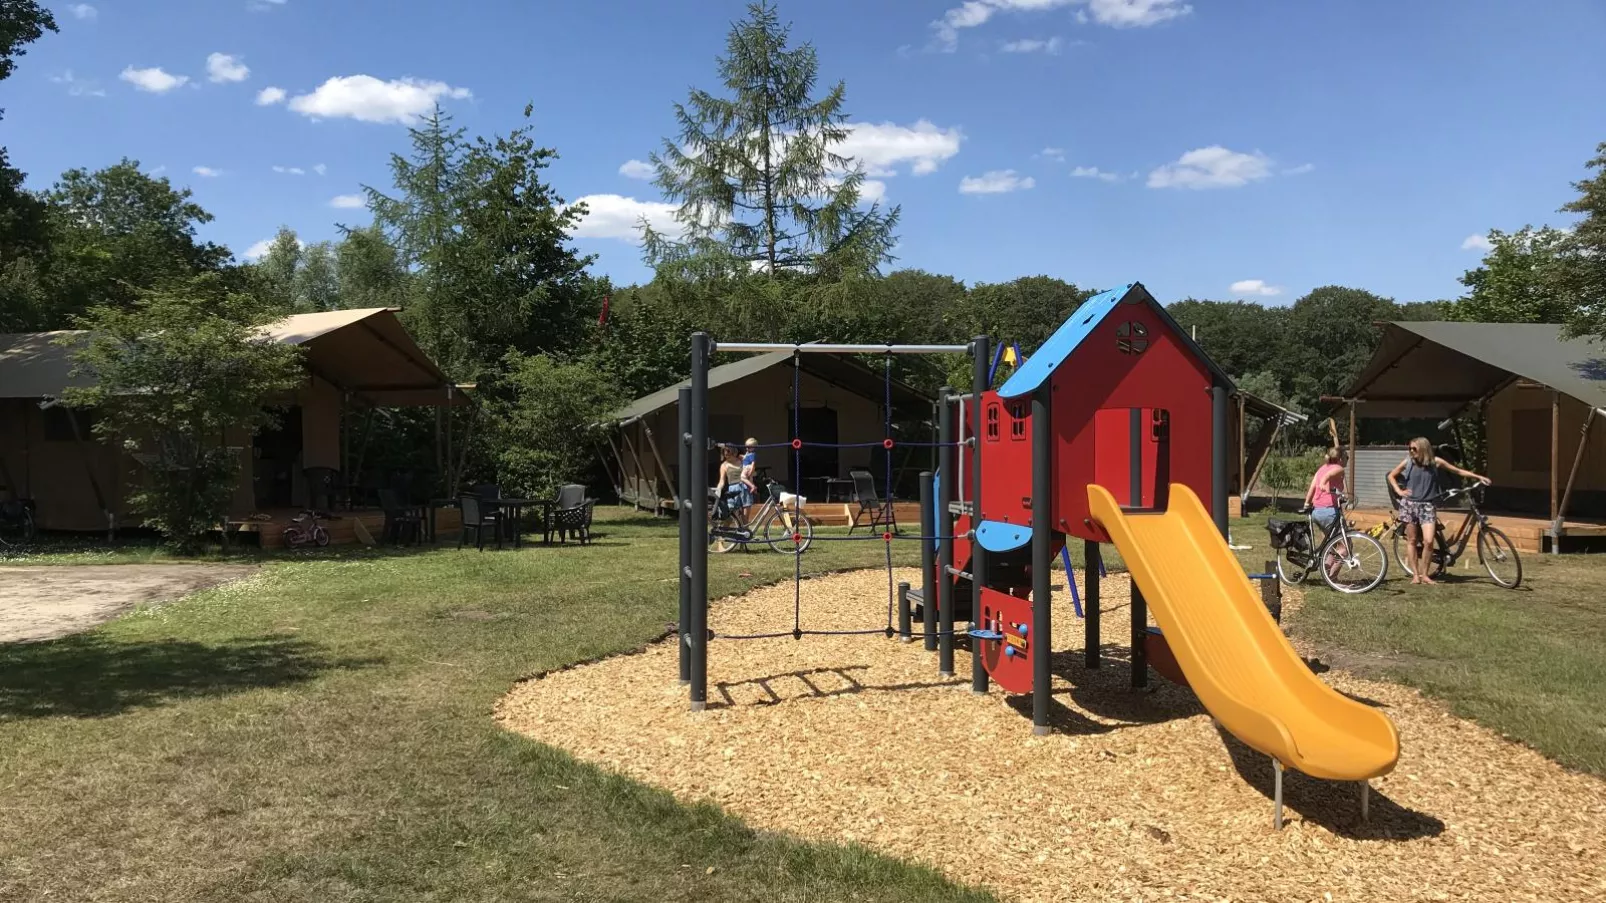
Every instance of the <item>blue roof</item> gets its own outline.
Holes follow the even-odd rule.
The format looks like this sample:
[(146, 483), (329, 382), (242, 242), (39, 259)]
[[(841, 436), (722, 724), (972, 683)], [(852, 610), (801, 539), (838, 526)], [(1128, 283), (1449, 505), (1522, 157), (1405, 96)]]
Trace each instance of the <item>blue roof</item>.
[(1000, 397), (1010, 399), (1029, 395), (1045, 383), (1110, 312), (1124, 303), (1147, 303), (1157, 311), (1164, 322), (1174, 330), (1186, 346), (1203, 361), (1220, 385), (1232, 390), (1233, 382), (1191, 339), (1172, 319), (1141, 283), (1133, 282), (1102, 292), (1088, 299), (1015, 371), (999, 390)]

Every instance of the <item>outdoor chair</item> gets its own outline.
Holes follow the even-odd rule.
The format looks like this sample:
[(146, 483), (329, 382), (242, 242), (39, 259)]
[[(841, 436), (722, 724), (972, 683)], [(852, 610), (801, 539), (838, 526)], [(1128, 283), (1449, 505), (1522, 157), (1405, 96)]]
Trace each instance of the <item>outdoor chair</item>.
[[(851, 470), (850, 476), (854, 489), (854, 500), (859, 505), (850, 522), (849, 535), (862, 524), (873, 531), (878, 527), (889, 528), (894, 533), (899, 532), (891, 497), (883, 498), (878, 494), (872, 474), (865, 470)], [(871, 519), (866, 526), (862, 520), (867, 513)]]
[(340, 470), (328, 467), (311, 467), (303, 469), (303, 476), (306, 484), (308, 499), (308, 507), (316, 511), (328, 512), (334, 509), (340, 484)]
[(591, 536), (591, 525), (595, 500), (588, 497), (586, 486), (577, 484), (563, 485), (559, 490), (553, 515), (552, 527), (558, 535), (560, 541), (565, 541), (569, 534), (575, 535), (583, 545), (590, 542)]
[(419, 506), (405, 504), (396, 490), (390, 489), (381, 489), (378, 493), (380, 504), (385, 516), (383, 535), (386, 541), (398, 544), (419, 542), (423, 537), (424, 514)]
[(462, 521), (462, 529), (459, 535), (459, 549), (463, 547), (467, 538), (468, 531), (474, 531), (477, 550), (483, 551), (486, 529), (491, 531), (499, 550), (502, 546), (501, 512), (482, 510), (479, 497), (474, 495), (465, 495), (460, 498)]

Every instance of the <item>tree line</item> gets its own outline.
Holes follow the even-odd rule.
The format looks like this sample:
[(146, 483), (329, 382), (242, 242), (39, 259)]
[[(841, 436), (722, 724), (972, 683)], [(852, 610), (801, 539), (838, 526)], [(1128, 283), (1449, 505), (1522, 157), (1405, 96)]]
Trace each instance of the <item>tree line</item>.
[[(643, 253), (654, 274), (645, 284), (616, 287), (570, 241), (585, 207), (567, 202), (545, 177), (556, 152), (523, 126), (501, 135), (471, 137), (440, 109), (409, 130), (409, 146), (391, 156), (389, 185), (364, 187), (365, 222), (342, 226), (338, 240), (305, 244), (284, 228), (259, 260), (248, 262), (198, 235), (212, 217), (185, 189), (127, 159), (101, 170), (70, 169), (43, 191), (29, 191), (0, 148), (0, 332), (78, 328), (124, 338), (193, 321), (195, 342), (101, 344), (80, 353), (80, 364), (107, 387), (77, 401), (104, 407), (138, 404), (114, 382), (177, 371), (237, 339), (229, 365), (258, 373), (232, 395), (216, 386), (175, 387), (230, 413), (231, 423), (188, 421), (178, 411), (141, 411), (149, 430), (189, 440), (192, 458), (219, 427), (262, 428), (259, 392), (282, 381), (285, 356), (249, 348), (250, 329), (293, 312), (396, 306), (409, 330), (452, 380), (476, 385), (474, 409), (447, 414), (470, 440), (459, 469), (434, 449), (434, 413), (386, 412), (373, 427), (374, 472), (457, 474), (461, 484), (494, 480), (533, 494), (595, 473), (591, 430), (627, 400), (662, 388), (687, 375), (691, 331), (762, 341), (961, 343), (981, 333), (1032, 351), (1095, 290), (1041, 274), (990, 285), (893, 265), (900, 211), (862, 198), (863, 167), (838, 151), (847, 135), (846, 85), (821, 85), (817, 54), (810, 44), (794, 45), (775, 7), (766, 1), (730, 27), (714, 90), (694, 90), (674, 110), (677, 130), (652, 157), (658, 188), (679, 206), (673, 231), (641, 226)], [(1321, 286), (1285, 307), (1187, 297), (1169, 304), (1170, 313), (1245, 390), (1310, 414), (1324, 413), (1320, 397), (1341, 392), (1376, 348), (1378, 321), (1410, 319), (1559, 322), (1578, 334), (1606, 335), (1606, 150), (1603, 144), (1568, 211), (1583, 217), (1572, 229), (1534, 228), (1491, 234), (1483, 264), (1463, 276), (1461, 298), (1403, 303), (1357, 287)], [(28, 44), (56, 28), (48, 9), (24, 0), (0, 8), (0, 80), (9, 75)], [(899, 376), (925, 389), (970, 383), (963, 365), (899, 358)], [(163, 367), (131, 366), (134, 354), (167, 356)], [(193, 469), (220, 483), (228, 466), (214, 462)], [(189, 521), (173, 516), (180, 534), (211, 515), (200, 506)], [(457, 488), (419, 482), (418, 494)], [(1297, 441), (1321, 442), (1315, 423)]]

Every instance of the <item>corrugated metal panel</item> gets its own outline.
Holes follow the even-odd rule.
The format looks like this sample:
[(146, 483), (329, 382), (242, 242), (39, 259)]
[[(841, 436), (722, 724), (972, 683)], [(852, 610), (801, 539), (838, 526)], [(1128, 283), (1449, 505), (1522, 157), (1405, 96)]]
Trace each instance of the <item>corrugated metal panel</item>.
[(1356, 448), (1354, 460), (1354, 485), (1352, 492), (1358, 506), (1364, 508), (1388, 508), (1390, 504), (1386, 484), (1387, 473), (1403, 459), (1407, 452), (1406, 446), (1374, 446)]

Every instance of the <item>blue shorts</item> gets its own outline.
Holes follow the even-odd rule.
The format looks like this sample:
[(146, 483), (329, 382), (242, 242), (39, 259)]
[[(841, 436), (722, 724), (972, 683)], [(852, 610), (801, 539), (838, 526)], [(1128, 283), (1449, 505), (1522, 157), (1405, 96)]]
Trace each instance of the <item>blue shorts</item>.
[(1312, 519), (1324, 529), (1329, 529), (1337, 517), (1337, 510), (1333, 507), (1317, 507), (1312, 510), (1311, 515)]
[(755, 503), (752, 491), (744, 484), (739, 483), (726, 488), (724, 498), (726, 505), (733, 509), (744, 509), (750, 507)]

